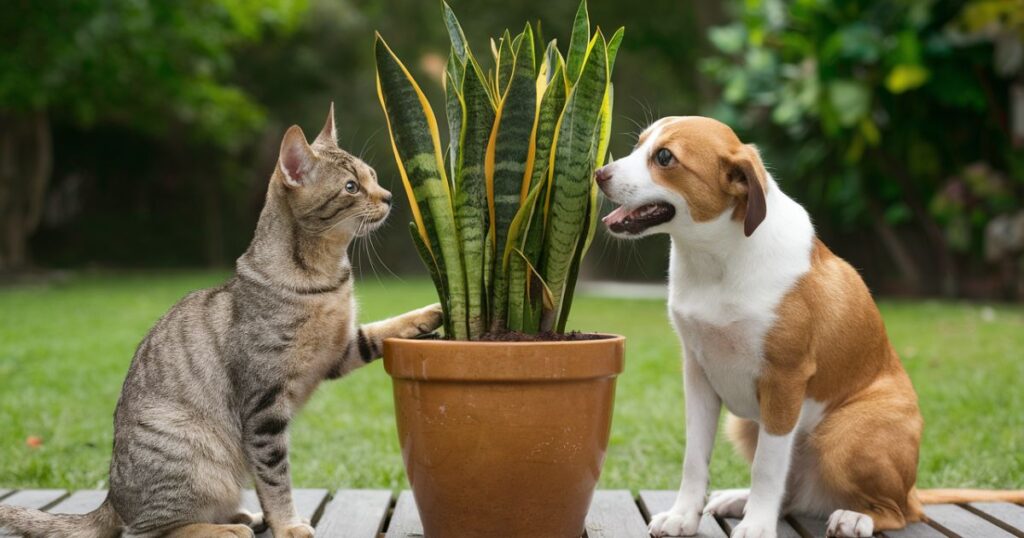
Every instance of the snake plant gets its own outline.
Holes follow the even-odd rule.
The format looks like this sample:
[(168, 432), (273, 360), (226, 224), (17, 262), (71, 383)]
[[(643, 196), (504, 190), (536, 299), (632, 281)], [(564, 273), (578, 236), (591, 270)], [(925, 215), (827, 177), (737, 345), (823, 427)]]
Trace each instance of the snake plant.
[(490, 333), (564, 331), (580, 266), (596, 230), (599, 206), (592, 172), (604, 162), (611, 130), (612, 90), (610, 75), (623, 34), (621, 27), (608, 40), (598, 27), (592, 35), (586, 4), (583, 0), (574, 19), (567, 55), (563, 57), (554, 39), (541, 50), (529, 23), (517, 36), (506, 32), (490, 44), (493, 63), (486, 71), (473, 53), (452, 8), (443, 3), (443, 20), (450, 38), (450, 53), (443, 76), (447, 145), (443, 148), (436, 115), (416, 80), (378, 33), (376, 39), (377, 90), (386, 118), (394, 155), (412, 212), (411, 234), (418, 252), (428, 268), (445, 312), (447, 338), (472, 341)]

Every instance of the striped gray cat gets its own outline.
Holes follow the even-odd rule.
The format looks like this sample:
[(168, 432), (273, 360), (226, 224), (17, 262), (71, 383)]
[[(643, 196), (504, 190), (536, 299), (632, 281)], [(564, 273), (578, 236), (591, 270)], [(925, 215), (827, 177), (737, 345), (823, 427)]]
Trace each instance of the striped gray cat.
[[(293, 125), (285, 134), (253, 242), (237, 262), (235, 276), (223, 285), (189, 294), (158, 321), (136, 350), (116, 410), (109, 496), (99, 509), (85, 516), (54, 515), (0, 505), (0, 525), (29, 536), (57, 537), (172, 537), (253, 536), (253, 528), (268, 525), (277, 538), (313, 536), (313, 529), (299, 517), (292, 502), (287, 429), (292, 418), (322, 380), (338, 378), (380, 356), (382, 340), (389, 337), (410, 338), (435, 331), (443, 320), (437, 304), (369, 325), (357, 325), (350, 264), (345, 250), (352, 239), (376, 229), (390, 212), (391, 194), (377, 184), (375, 170), (337, 146), (332, 105), (325, 128), (310, 146), (300, 128)], [(251, 476), (264, 513), (255, 515), (239, 511), (240, 491)]]

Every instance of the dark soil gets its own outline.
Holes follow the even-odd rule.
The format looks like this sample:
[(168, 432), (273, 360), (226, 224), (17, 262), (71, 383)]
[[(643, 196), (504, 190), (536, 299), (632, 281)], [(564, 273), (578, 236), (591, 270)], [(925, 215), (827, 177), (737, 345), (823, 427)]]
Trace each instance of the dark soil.
[(607, 339), (609, 336), (601, 334), (573, 331), (565, 333), (558, 333), (551, 331), (541, 333), (531, 334), (512, 331), (507, 332), (495, 333), (487, 333), (481, 336), (479, 341), (490, 342), (550, 342), (573, 341), (583, 341)]

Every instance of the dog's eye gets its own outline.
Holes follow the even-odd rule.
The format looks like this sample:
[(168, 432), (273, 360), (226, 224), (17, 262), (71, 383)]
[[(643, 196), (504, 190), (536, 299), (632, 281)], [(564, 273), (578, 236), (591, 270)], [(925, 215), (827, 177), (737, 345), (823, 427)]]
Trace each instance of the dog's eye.
[(674, 158), (672, 154), (669, 150), (665, 148), (661, 148), (656, 152), (655, 157), (656, 161), (660, 166), (665, 167), (669, 166), (672, 162)]
[(345, 189), (348, 193), (353, 194), (357, 193), (359, 190), (359, 184), (354, 181), (349, 180), (345, 185)]

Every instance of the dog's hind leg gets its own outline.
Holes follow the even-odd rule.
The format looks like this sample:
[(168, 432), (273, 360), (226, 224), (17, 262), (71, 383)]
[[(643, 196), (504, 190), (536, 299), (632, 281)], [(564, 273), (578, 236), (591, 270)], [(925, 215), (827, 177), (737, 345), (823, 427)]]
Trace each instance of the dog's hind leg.
[[(870, 536), (871, 532), (897, 529), (921, 519), (921, 508), (912, 492), (916, 476), (922, 422), (912, 390), (898, 390), (897, 385), (910, 382), (904, 375), (884, 377), (851, 398), (850, 402), (828, 413), (807, 440), (809, 450), (816, 463), (816, 482), (823, 491), (802, 497), (832, 498), (839, 506), (834, 506), (829, 521), (829, 536)], [(793, 506), (794, 511), (801, 512), (801, 506)], [(871, 526), (864, 520), (865, 516), (871, 519)]]

